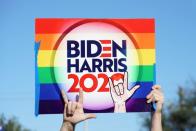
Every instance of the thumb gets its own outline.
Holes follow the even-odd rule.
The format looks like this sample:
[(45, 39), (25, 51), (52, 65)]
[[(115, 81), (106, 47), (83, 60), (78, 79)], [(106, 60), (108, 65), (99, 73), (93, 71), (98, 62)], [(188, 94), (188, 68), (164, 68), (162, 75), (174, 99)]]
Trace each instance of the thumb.
[(139, 85), (137, 85), (133, 87), (129, 92), (129, 96), (132, 96), (135, 91), (141, 86)]
[(89, 119), (96, 118), (96, 115), (94, 114), (85, 114), (85, 119)]

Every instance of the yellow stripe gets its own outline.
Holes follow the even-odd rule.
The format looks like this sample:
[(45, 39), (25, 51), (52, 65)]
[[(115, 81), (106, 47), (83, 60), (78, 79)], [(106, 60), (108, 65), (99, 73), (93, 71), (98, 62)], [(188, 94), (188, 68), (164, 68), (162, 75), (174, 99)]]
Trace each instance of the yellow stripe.
[[(155, 49), (135, 49), (129, 50), (129, 48), (127, 52), (131, 52), (132, 50), (132, 53), (135, 53), (131, 55), (136, 56), (138, 56), (138, 59), (132, 60), (134, 59), (128, 59), (130, 60), (127, 59), (128, 66), (129, 65), (150, 65), (155, 64)], [(41, 67), (53, 67), (54, 65), (57, 66), (63, 67), (65, 63), (63, 60), (57, 61), (55, 61), (55, 65), (53, 60), (54, 58), (54, 56), (56, 51), (54, 50), (40, 50), (38, 53), (38, 66)], [(61, 57), (67, 58), (63, 55), (65, 55), (65, 53), (63, 50), (62, 52), (58, 54), (63, 56)], [(139, 62), (138, 60), (139, 58)], [(65, 60), (66, 62), (66, 59)]]
[(140, 59), (139, 63), (140, 61), (139, 65), (151, 65), (156, 63), (156, 61), (155, 57), (156, 59), (155, 54), (155, 49), (138, 49), (137, 51), (139, 55), (139, 61)]

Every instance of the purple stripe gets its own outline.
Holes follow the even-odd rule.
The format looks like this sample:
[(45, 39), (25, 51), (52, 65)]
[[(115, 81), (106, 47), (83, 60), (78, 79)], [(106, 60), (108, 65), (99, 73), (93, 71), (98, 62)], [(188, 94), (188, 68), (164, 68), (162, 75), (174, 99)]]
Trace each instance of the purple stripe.
[(154, 109), (152, 105), (153, 104), (148, 104), (146, 101), (146, 99), (129, 99), (126, 103), (126, 108), (127, 112), (150, 112), (154, 111)]
[(39, 114), (56, 114), (63, 113), (64, 107), (64, 105), (63, 100), (42, 100), (38, 103), (40, 103), (39, 110)]
[[(39, 113), (40, 114), (56, 114), (63, 113), (64, 105), (63, 100), (40, 100)], [(147, 104), (146, 101), (146, 99), (131, 99), (129, 100), (128, 100), (126, 104), (126, 108), (127, 112), (147, 112), (154, 111), (154, 109), (153, 109), (151, 104)], [(110, 113), (114, 112), (114, 108), (108, 108), (110, 109), (102, 110), (90, 110), (84, 109), (85, 113)]]

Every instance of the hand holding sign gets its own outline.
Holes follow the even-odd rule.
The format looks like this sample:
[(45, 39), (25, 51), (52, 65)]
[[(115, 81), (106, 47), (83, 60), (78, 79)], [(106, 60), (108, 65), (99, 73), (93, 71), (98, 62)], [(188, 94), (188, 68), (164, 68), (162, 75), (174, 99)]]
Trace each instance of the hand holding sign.
[(162, 91), (161, 90), (161, 86), (157, 85), (155, 85), (152, 87), (152, 91), (146, 96), (147, 100), (147, 103), (155, 102), (156, 104), (156, 112), (161, 112), (163, 106), (164, 100), (164, 96)]
[(79, 96), (79, 97), (78, 101), (74, 102), (75, 101), (68, 101), (68, 99), (64, 90), (65, 89), (61, 89), (61, 93), (64, 101), (65, 102), (64, 109), (63, 124), (67, 124), (68, 123), (72, 125), (73, 126), (78, 123), (87, 119), (95, 118), (96, 116), (93, 114), (85, 114), (83, 108), (83, 93), (82, 89), (80, 89)]
[(124, 79), (123, 83), (119, 83), (116, 85), (114, 85), (111, 78), (109, 78), (110, 92), (113, 100), (115, 104), (115, 108), (114, 112), (126, 112), (126, 108), (125, 104), (126, 100), (130, 98), (136, 90), (140, 87), (139, 85), (135, 86), (130, 90), (128, 88), (128, 75), (127, 77), (128, 73), (126, 71), (124, 75)]

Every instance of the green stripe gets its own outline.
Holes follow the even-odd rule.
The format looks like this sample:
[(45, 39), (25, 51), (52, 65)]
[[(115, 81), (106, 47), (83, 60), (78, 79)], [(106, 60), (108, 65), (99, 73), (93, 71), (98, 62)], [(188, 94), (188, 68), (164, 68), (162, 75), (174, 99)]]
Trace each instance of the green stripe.
[(154, 81), (154, 73), (155, 75), (154, 70), (154, 65), (143, 65), (145, 66), (140, 66), (128, 67), (128, 71), (128, 72), (132, 72), (130, 71), (129, 70), (129, 69), (134, 70), (134, 73), (136, 74), (133, 74), (129, 73), (128, 75), (129, 81), (134, 82), (149, 82)]
[(54, 73), (53, 72), (53, 68), (49, 67), (39, 67), (38, 69), (39, 79), (40, 83), (56, 83), (55, 80)]
[[(136, 66), (128, 67), (128, 72), (130, 72), (130, 70), (135, 70), (133, 71), (137, 74), (133, 74), (129, 73), (128, 75), (129, 77), (129, 81), (136, 82), (147, 82), (154, 81), (154, 65), (144, 65), (140, 66)], [(55, 79), (54, 75), (55, 76), (53, 71), (56, 70), (60, 71), (61, 70), (64, 68), (60, 67), (38, 67), (38, 69), (39, 79), (40, 83), (65, 83), (64, 79)]]

